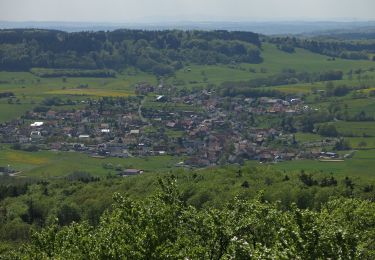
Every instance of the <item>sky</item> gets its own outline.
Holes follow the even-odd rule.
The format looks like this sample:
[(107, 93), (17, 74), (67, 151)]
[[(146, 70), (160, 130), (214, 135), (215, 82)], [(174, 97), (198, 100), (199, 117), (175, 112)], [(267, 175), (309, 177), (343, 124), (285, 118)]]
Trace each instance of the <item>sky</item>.
[(91, 22), (117, 22), (178, 21), (224, 21), (289, 20), (353, 20), (375, 20), (375, 0), (0, 0), (0, 20), (5, 21), (58, 21)]

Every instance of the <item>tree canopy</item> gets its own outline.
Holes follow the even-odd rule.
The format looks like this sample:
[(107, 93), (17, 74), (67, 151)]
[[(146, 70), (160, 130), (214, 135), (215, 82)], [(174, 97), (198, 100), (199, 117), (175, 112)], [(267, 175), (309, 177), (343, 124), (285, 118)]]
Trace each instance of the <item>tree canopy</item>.
[(209, 64), (239, 62), (258, 63), (262, 61), (260, 49), (261, 45), (258, 34), (248, 32), (208, 31), (159, 31), (125, 30), (90, 32), (82, 32), (70, 33), (52, 30), (34, 30), (16, 29), (14, 30), (0, 30), (0, 70), (12, 70), (17, 71), (28, 70), (34, 67), (68, 69), (121, 69), (127, 66), (133, 66), (143, 71), (152, 72), (158, 75), (170, 74), (181, 68), (183, 64)]
[(145, 200), (141, 201), (115, 194), (112, 209), (104, 213), (98, 226), (94, 227), (85, 222), (72, 224), (61, 228), (57, 225), (53, 225), (34, 235), (31, 243), (25, 246), (19, 251), (10, 254), (8, 258), (15, 259), (123, 259), (270, 259), (351, 259), (355, 258), (372, 259), (375, 255), (374, 240), (375, 242), (375, 206), (372, 202), (355, 199), (338, 199), (328, 202), (319, 212), (299, 209), (294, 205), (289, 211), (282, 211), (278, 204), (265, 201), (261, 192), (255, 199), (249, 200), (235, 199), (220, 209), (208, 208), (200, 209), (184, 204), (181, 199), (174, 178), (160, 181), (161, 191)]

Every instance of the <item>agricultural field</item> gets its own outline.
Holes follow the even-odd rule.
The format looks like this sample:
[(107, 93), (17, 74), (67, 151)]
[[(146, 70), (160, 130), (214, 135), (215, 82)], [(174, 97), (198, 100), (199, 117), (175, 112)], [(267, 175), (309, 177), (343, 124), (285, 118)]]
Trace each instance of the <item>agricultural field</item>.
[(11, 120), (19, 117), (25, 114), (25, 112), (30, 110), (33, 106), (34, 105), (29, 103), (13, 104), (8, 104), (6, 101), (0, 100), (0, 122), (3, 122)]
[(355, 149), (375, 149), (375, 137), (346, 137), (345, 140), (347, 140), (352, 148)]
[[(268, 164), (264, 166), (273, 169), (286, 173), (299, 173), (302, 171), (315, 173), (330, 174), (341, 177), (349, 176), (358, 179), (368, 179), (372, 180), (375, 178), (375, 174), (374, 170), (375, 166), (375, 150), (360, 150), (355, 152), (354, 157), (351, 159), (346, 160), (342, 162), (323, 162), (316, 160), (296, 160), (283, 162), (275, 164)], [(249, 165), (253, 166), (255, 165), (259, 165), (259, 163), (253, 162), (249, 162)]]
[(317, 134), (308, 133), (304, 133), (298, 132), (299, 133), (295, 133), (295, 135), (296, 141), (301, 142), (315, 142), (320, 141), (325, 138)]
[(115, 174), (116, 172), (115, 168), (119, 167), (123, 169), (132, 168), (142, 169), (146, 172), (151, 171), (164, 171), (168, 169), (174, 168), (177, 163), (184, 159), (182, 158), (167, 156), (158, 156), (146, 158), (109, 158), (103, 159), (90, 157), (84, 154), (73, 152), (53, 152), (49, 151), (29, 152), (14, 150), (2, 145), (0, 152), (0, 165), (5, 165), (17, 170), (17, 177), (41, 177), (45, 178), (56, 177), (62, 177), (75, 172), (88, 172), (96, 176), (105, 176), (109, 174)]
[[(173, 78), (170, 78), (168, 82), (178, 82), (185, 84), (189, 87), (204, 87), (208, 84), (212, 84), (219, 85), (223, 82), (228, 81), (244, 81), (258, 78), (262, 78), (279, 73), (286, 69), (293, 69), (297, 71), (320, 72), (323, 70), (341, 70), (346, 73), (353, 69), (367, 69), (375, 67), (374, 63), (370, 61), (358, 61), (338, 59), (333, 60), (329, 60), (329, 57), (311, 52), (303, 49), (296, 49), (296, 53), (288, 53), (278, 50), (274, 44), (264, 44), (262, 51), (263, 62), (259, 64), (214, 65), (207, 65), (201, 66), (193, 65), (179, 70)], [(276, 87), (287, 92), (295, 93), (301, 91), (304, 93), (314, 87), (319, 87), (319, 84), (314, 85), (308, 84), (299, 84), (295, 86), (284, 86)], [(346, 79), (336, 83), (350, 83), (351, 80)]]
[[(272, 89), (280, 91), (289, 94), (296, 94), (294, 95), (303, 94), (310, 94), (316, 91), (320, 90), (324, 90), (327, 86), (327, 82), (315, 82), (313, 83), (302, 83), (287, 85), (282, 85), (278, 86), (268, 87), (268, 89)], [(371, 72), (366, 74), (369, 76), (364, 80), (363, 78), (359, 79), (354, 76), (350, 79), (345, 74), (342, 80), (335, 80), (330, 82), (336, 86), (345, 85), (351, 87), (355, 87), (359, 88), (366, 87), (357, 91), (356, 90), (356, 94), (368, 94), (372, 89), (372, 87), (375, 83), (375, 72)], [(313, 98), (317, 97), (317, 95), (311, 95), (310, 99), (312, 104), (316, 101)], [(375, 66), (373, 66), (369, 68), (375, 68)]]
[[(348, 141), (350, 146), (354, 149), (366, 149), (364, 150), (371, 149), (375, 149), (375, 137), (345, 137), (344, 140)], [(317, 134), (307, 133), (296, 133), (295, 135), (296, 141), (304, 143), (307, 142), (319, 142), (325, 139), (327, 139), (326, 138)]]
[(115, 78), (67, 78), (63, 77), (53, 78), (40, 78), (30, 73), (24, 72), (0, 72), (0, 92), (11, 92), (15, 95), (10, 104), (6, 98), (0, 99), (0, 122), (2, 122), (19, 117), (27, 111), (36, 106), (46, 98), (53, 97), (80, 101), (87, 97), (95, 98), (104, 97), (126, 97), (134, 94), (134, 84), (141, 82), (148, 82), (151, 84), (156, 84), (156, 78), (152, 75), (146, 73), (129, 70), (120, 74)]
[(371, 137), (375, 137), (375, 123), (373, 122), (353, 122), (337, 121), (339, 122), (334, 122), (332, 123), (340, 134), (347, 136), (365, 137), (367, 136)]
[[(95, 176), (103, 176), (116, 173), (115, 167), (128, 168), (136, 168), (144, 170), (146, 172), (164, 172), (168, 170), (176, 169), (176, 164), (184, 160), (184, 158), (173, 157), (169, 156), (159, 156), (144, 158), (109, 158), (103, 159), (90, 157), (84, 154), (73, 152), (54, 152), (48, 151), (32, 152), (18, 151), (2, 146), (0, 152), (0, 165), (8, 165), (18, 171), (17, 177), (36, 177), (40, 178), (63, 177), (75, 172), (89, 172)], [(367, 149), (359, 150), (355, 152), (353, 158), (345, 160), (344, 162), (321, 162), (317, 160), (299, 160), (287, 161), (274, 164), (261, 164), (257, 161), (247, 161), (246, 165), (254, 167), (269, 168), (283, 172), (292, 173), (298, 173), (302, 171), (336, 175), (341, 177), (350, 176), (360, 179), (374, 178), (375, 156), (375, 138), (349, 138), (350, 142), (354, 144), (352, 148), (357, 148), (359, 142), (365, 140), (367, 144)], [(180, 132), (171, 132), (171, 136), (180, 137)], [(104, 167), (110, 164), (113, 168)], [(317, 139), (309, 137), (309, 141)]]

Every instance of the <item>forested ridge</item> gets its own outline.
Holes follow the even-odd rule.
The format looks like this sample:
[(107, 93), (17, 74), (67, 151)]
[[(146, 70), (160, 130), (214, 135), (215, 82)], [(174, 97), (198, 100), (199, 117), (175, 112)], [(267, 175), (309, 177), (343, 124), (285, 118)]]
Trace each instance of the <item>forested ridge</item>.
[(261, 45), (258, 34), (247, 32), (214, 31), (210, 32), (200, 31), (157, 31), (125, 30), (69, 33), (60, 31), (48, 30), (36, 30), (14, 29), (14, 30), (0, 30), (0, 70), (10, 70), (14, 71), (27, 70), (33, 67), (53, 68), (106, 69), (122, 69), (127, 66), (133, 66), (143, 71), (152, 72), (158, 75), (169, 74), (189, 63), (198, 64), (209, 64), (239, 62), (258, 63), (262, 61), (260, 49)]

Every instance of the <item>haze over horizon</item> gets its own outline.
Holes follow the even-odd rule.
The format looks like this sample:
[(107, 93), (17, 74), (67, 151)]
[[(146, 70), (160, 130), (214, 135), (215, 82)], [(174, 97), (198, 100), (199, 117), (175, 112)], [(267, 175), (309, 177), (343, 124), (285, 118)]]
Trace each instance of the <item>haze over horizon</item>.
[(93, 0), (32, 0), (0, 0), (0, 20), (16, 22), (24, 21), (59, 22), (87, 22), (120, 23), (131, 22), (135, 23), (150, 22), (193, 21), (231, 21), (235, 22), (248, 21), (274, 21), (278, 20), (289, 21), (303, 20), (322, 21), (354, 21), (375, 20), (375, 1), (371, 0), (283, 0), (207, 0), (203, 2), (196, 0), (161, 0), (157, 1), (147, 0), (109, 0), (105, 1)]

